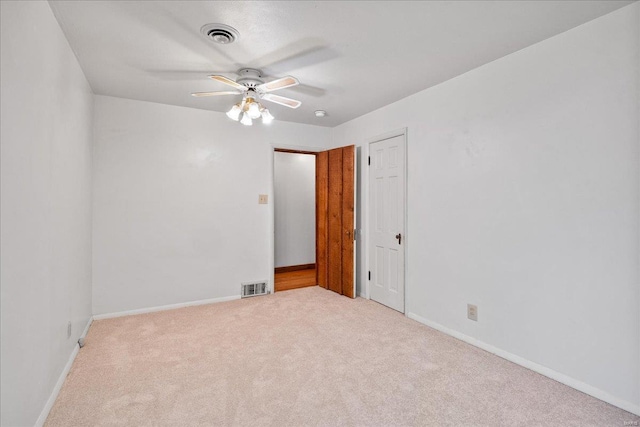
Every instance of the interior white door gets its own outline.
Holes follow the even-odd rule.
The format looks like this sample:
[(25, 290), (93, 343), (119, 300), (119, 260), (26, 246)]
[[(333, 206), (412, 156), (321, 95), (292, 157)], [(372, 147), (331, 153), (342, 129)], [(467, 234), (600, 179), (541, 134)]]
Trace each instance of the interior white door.
[(405, 280), (404, 276), (405, 240), (405, 136), (402, 135), (371, 143), (369, 147), (369, 247), (370, 285), (370, 298), (398, 311), (404, 312)]

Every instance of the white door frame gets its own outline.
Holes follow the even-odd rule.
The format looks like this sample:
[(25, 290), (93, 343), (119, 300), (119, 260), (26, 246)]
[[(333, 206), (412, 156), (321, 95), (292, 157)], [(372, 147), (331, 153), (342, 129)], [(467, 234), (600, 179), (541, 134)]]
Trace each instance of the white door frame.
[(389, 132), (367, 139), (363, 147), (366, 147), (366, 152), (362, 159), (363, 164), (361, 169), (366, 171), (363, 175), (364, 193), (360, 204), (363, 214), (363, 220), (364, 238), (362, 242), (365, 255), (365, 266), (362, 276), (362, 281), (366, 285), (360, 287), (365, 291), (363, 297), (370, 300), (370, 282), (368, 278), (368, 274), (371, 265), (370, 260), (370, 252), (368, 242), (370, 238), (369, 233), (369, 227), (371, 214), (370, 210), (369, 201), (370, 194), (369, 177), (370, 174), (368, 162), (371, 144), (396, 137), (402, 136), (404, 145), (404, 159), (402, 159), (404, 166), (405, 189), (404, 190), (404, 217), (405, 235), (402, 236), (406, 243), (403, 247), (404, 253), (404, 308), (403, 313), (408, 316), (407, 303), (409, 294), (409, 290), (407, 285), (408, 271), (408, 243), (410, 238), (410, 234), (408, 224), (408, 168), (407, 161), (408, 157), (407, 152), (407, 127)]
[(275, 149), (284, 149), (313, 152), (327, 151), (327, 148), (305, 146), (301, 145), (296, 145), (272, 143), (269, 153), (269, 191), (268, 195), (269, 199), (268, 204), (268, 211), (269, 235), (268, 242), (270, 250), (269, 259), (269, 266), (270, 270), (269, 274), (268, 293), (275, 293), (275, 220), (274, 173)]

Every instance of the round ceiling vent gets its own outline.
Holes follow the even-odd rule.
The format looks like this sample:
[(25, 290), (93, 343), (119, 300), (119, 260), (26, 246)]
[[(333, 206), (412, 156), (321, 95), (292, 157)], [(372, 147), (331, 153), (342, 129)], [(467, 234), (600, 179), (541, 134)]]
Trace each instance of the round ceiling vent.
[(227, 25), (223, 24), (212, 23), (204, 25), (201, 29), (201, 33), (211, 40), (217, 43), (222, 44), (229, 44), (234, 42), (239, 36), (239, 32), (235, 29)]

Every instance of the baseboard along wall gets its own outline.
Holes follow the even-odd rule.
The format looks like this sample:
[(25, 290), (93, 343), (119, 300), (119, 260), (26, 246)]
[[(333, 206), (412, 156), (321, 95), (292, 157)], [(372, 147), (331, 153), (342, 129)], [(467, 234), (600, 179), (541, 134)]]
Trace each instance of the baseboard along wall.
[[(224, 297), (173, 304), (112, 313), (101, 314), (92, 316), (89, 320), (80, 338), (85, 338), (93, 321), (124, 316), (154, 312), (162, 311), (191, 306), (203, 305), (240, 299), (240, 295), (233, 295), (235, 296)], [(39, 427), (43, 426), (57, 398), (67, 376), (79, 351), (79, 345), (76, 343), (67, 363), (62, 371), (50, 396), (40, 414), (34, 426)]]
[[(602, 390), (526, 359), (508, 352), (424, 318), (410, 311), (407, 316), (411, 319), (479, 348), (559, 382), (608, 403), (637, 415), (640, 415), (640, 406), (616, 397)], [(86, 337), (93, 320), (97, 320), (162, 311), (191, 306), (203, 305), (240, 299), (239, 295), (230, 296), (140, 309), (96, 315), (90, 318), (80, 338)], [(43, 426), (55, 402), (76, 357), (79, 351), (79, 346), (77, 342), (50, 396), (35, 424), (36, 427)]]
[(240, 295), (234, 295), (232, 296), (222, 297), (209, 299), (192, 301), (188, 302), (145, 308), (117, 312), (94, 315), (93, 320), (100, 320), (125, 316), (155, 312), (169, 310), (186, 307), (216, 303), (230, 301), (240, 299)]
[(531, 370), (591, 396), (632, 413), (636, 415), (640, 415), (640, 406), (624, 400), (610, 394), (602, 390), (561, 373), (501, 349), (449, 328), (410, 312), (407, 316), (416, 321), (474, 346), (489, 352), (504, 359)]
[[(35, 427), (39, 427), (43, 426), (55, 402), (67, 376), (79, 351), (79, 344), (76, 343), (70, 356), (52, 391), (50, 396), (40, 414), (35, 424)], [(88, 322), (79, 338), (85, 338), (94, 319), (91, 317)]]
[(311, 269), (315, 269), (317, 264), (313, 263), (311, 264), (307, 264), (288, 266), (281, 267), (277, 267), (275, 268), (275, 272), (276, 274), (280, 273), (284, 273), (294, 271), (306, 270)]

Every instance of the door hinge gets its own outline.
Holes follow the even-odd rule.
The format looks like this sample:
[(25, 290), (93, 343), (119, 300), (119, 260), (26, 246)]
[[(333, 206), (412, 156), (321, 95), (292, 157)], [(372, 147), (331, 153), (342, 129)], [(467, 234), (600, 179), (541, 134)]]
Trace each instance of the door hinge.
[(356, 240), (357, 230), (358, 229), (354, 229), (353, 235), (353, 239), (354, 241)]
[(371, 159), (369, 155), (368, 157), (368, 165), (372, 164), (371, 163)]
[(371, 271), (368, 271), (368, 279), (370, 282), (371, 278)]

